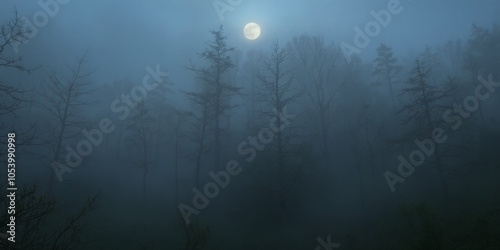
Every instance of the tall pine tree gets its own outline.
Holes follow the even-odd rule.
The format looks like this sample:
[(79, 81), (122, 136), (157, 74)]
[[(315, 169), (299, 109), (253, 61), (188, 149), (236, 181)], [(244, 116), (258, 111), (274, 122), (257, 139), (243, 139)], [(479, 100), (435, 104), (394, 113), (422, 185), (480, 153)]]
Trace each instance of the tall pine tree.
[(210, 101), (210, 112), (214, 118), (214, 160), (215, 168), (218, 169), (221, 167), (220, 161), (221, 151), (221, 119), (234, 107), (230, 102), (231, 97), (238, 93), (240, 89), (227, 81), (226, 75), (231, 69), (236, 68), (231, 58), (232, 52), (233, 54), (236, 48), (227, 46), (227, 37), (224, 33), (223, 27), (221, 25), (219, 30), (210, 31), (213, 36), (213, 41), (207, 42), (207, 47), (203, 53), (199, 54), (200, 58), (208, 62), (208, 67), (198, 67), (192, 64), (187, 67), (188, 70), (192, 71), (196, 78), (202, 81), (206, 88), (207, 94)]

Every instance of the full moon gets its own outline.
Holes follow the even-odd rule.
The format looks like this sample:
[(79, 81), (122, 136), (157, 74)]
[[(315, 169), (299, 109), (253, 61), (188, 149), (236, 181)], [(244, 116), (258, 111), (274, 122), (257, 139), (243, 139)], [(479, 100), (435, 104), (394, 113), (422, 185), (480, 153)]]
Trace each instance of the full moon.
[(245, 37), (249, 40), (254, 40), (258, 38), (260, 36), (261, 30), (258, 24), (252, 22), (245, 25), (244, 29), (244, 33)]

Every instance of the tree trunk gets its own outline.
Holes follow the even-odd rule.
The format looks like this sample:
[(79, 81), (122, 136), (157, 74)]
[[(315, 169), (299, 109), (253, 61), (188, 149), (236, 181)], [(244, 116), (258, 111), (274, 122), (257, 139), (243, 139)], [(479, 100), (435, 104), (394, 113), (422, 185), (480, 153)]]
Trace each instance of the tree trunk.
[(321, 126), (321, 132), (322, 152), (325, 163), (324, 168), (325, 166), (325, 169), (329, 167), (329, 159), (330, 161), (328, 146), (328, 130), (327, 123), (326, 110), (322, 109), (320, 114)]
[[(442, 191), (446, 199), (448, 196), (448, 185), (447, 183), (443, 165), (441, 161), (441, 157), (439, 153), (438, 144), (435, 145), (435, 150), (434, 154), (436, 162), (436, 167), (438, 171), (439, 179)], [(432, 120), (430, 107), (429, 106), (429, 102), (427, 98), (427, 93), (424, 87), (424, 79), (422, 78), (422, 74), (420, 69), (420, 65), (418, 63), (418, 72), (420, 84), (422, 93), (422, 98), (423, 96), (425, 110), (424, 110), (427, 121), (428, 122), (429, 132), (431, 132), (434, 127), (435, 127)]]
[(203, 151), (203, 147), (205, 136), (207, 121), (208, 117), (208, 104), (205, 104), (203, 113), (202, 124), (202, 128), (199, 142), (197, 154), (196, 158), (195, 175), (196, 188), (200, 189), (199, 172), (201, 167), (201, 159)]

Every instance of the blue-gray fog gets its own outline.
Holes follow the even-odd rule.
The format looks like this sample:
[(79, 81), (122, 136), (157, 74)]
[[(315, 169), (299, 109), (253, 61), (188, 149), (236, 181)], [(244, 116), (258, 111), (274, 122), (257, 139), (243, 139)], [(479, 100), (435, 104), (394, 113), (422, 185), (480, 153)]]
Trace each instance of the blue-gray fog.
[(30, 1), (2, 0), (0, 4), (0, 230), (0, 249), (182, 249), (187, 250), (254, 249), (500, 249), (500, 156), (497, 151), (500, 145), (500, 1), (328, 0), (224, 0), (148, 1), (48, 0)]

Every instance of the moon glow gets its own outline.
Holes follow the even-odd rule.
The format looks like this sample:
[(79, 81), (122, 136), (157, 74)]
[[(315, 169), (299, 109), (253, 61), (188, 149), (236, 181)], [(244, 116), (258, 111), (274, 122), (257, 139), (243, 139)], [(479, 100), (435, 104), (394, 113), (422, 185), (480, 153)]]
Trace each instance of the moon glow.
[(258, 24), (252, 22), (245, 25), (244, 29), (244, 33), (245, 37), (249, 40), (255, 40), (260, 36), (261, 32), (261, 30)]

